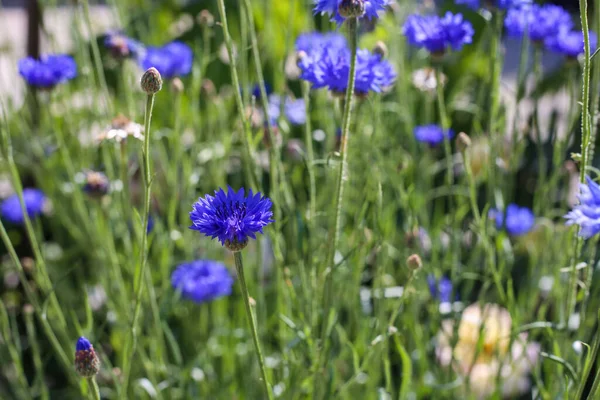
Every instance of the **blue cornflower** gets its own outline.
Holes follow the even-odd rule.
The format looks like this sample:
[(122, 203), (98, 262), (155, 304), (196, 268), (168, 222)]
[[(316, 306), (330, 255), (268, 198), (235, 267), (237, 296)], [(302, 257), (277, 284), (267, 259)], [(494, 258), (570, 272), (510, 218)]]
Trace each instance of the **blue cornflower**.
[[(23, 190), (23, 198), (28, 216), (32, 218), (36, 217), (42, 213), (46, 202), (46, 197), (41, 190), (33, 188), (27, 188)], [(3, 218), (12, 223), (17, 224), (22, 224), (24, 221), (24, 216), (21, 207), (18, 195), (14, 194), (4, 200), (1, 207), (1, 214)]]
[(236, 193), (229, 185), (227, 194), (221, 189), (215, 192), (215, 197), (206, 194), (205, 198), (199, 198), (189, 215), (192, 222), (191, 229), (199, 231), (212, 238), (218, 238), (221, 244), (233, 251), (239, 251), (246, 245), (249, 237), (256, 239), (255, 233), (263, 233), (263, 227), (273, 222), (272, 203), (270, 199), (258, 193), (254, 194), (251, 189), (246, 197), (243, 187)]
[[(346, 93), (349, 74), (351, 54), (349, 48), (324, 48), (320, 51), (314, 51), (301, 59), (299, 65), (302, 72), (300, 78), (311, 82), (315, 89), (326, 87), (330, 90), (337, 93)], [(358, 49), (357, 54), (355, 89), (355, 95), (367, 95), (370, 91), (379, 92), (393, 84), (396, 74), (391, 64), (379, 54), (372, 54), (368, 50)]]
[[(582, 31), (571, 31), (564, 29), (555, 36), (550, 38), (545, 41), (545, 46), (552, 51), (562, 54), (569, 58), (576, 58), (584, 53), (584, 40)], [(589, 31), (590, 47), (592, 54), (595, 50), (597, 45), (597, 36), (593, 31)]]
[(587, 184), (580, 184), (579, 204), (574, 207), (575, 208), (564, 216), (567, 220), (566, 225), (580, 225), (579, 235), (585, 239), (592, 237), (600, 232), (600, 186), (596, 183), (587, 175), (586, 180)]
[(331, 48), (347, 48), (347, 40), (343, 34), (336, 32), (320, 33), (322, 32), (311, 32), (299, 35), (296, 40), (295, 47), (296, 51), (303, 51), (308, 54), (316, 50), (320, 50), (324, 47)]
[(534, 42), (541, 42), (547, 39), (555, 36), (564, 29), (568, 30), (572, 28), (573, 23), (569, 14), (564, 8), (554, 5), (544, 5), (542, 6), (534, 4), (534, 5), (509, 9), (504, 22), (508, 35), (517, 37), (522, 36), (526, 30), (530, 38)]
[(208, 302), (216, 298), (231, 294), (232, 288), (233, 280), (227, 268), (220, 262), (209, 260), (197, 260), (192, 262), (180, 264), (171, 275), (171, 281), (173, 288), (181, 293), (182, 297), (198, 303)]
[(474, 31), (470, 22), (464, 20), (462, 14), (454, 14), (447, 12), (442, 19), (435, 15), (424, 16), (418, 15), (410, 15), (405, 22), (403, 29), (403, 33), (407, 38), (408, 42), (415, 47), (427, 49), (429, 52), (438, 54), (444, 53), (449, 46), (454, 50), (460, 50), (464, 44), (472, 43)]
[(448, 303), (451, 301), (451, 297), (453, 286), (451, 281), (449, 278), (445, 277), (440, 278), (438, 282), (434, 275), (428, 275), (427, 280), (431, 296), (435, 298), (439, 299), (440, 303)]
[(120, 32), (108, 32), (104, 40), (104, 45), (114, 57), (120, 59), (130, 57), (143, 57), (145, 50), (145, 48), (143, 44), (126, 36)]
[(490, 217), (495, 220), (496, 228), (499, 229), (505, 228), (510, 235), (517, 236), (523, 235), (529, 232), (533, 227), (535, 223), (535, 217), (532, 211), (526, 207), (521, 207), (515, 204), (509, 204), (506, 209), (505, 212), (495, 209), (490, 210)]
[[(260, 86), (259, 84), (255, 84), (252, 89), (251, 94), (257, 101), (261, 99), (261, 93)], [(265, 83), (265, 91), (268, 97), (272, 92), (273, 92), (272, 87), (267, 83)]]
[[(489, 5), (494, 6), (500, 9), (504, 9), (505, 10), (520, 6), (521, 5), (526, 4), (532, 2), (529, 0), (489, 0), (483, 2)], [(480, 8), (480, 0), (455, 0), (455, 4), (461, 4), (471, 9), (476, 10)]]
[[(285, 97), (283, 101), (284, 113), (285, 116), (292, 125), (303, 125), (306, 121), (306, 106), (303, 99), (294, 99), (290, 97)], [(271, 95), (269, 98), (269, 118), (273, 126), (280, 114), (282, 97), (278, 95)]]
[(178, 41), (174, 41), (162, 47), (148, 47), (144, 55), (140, 60), (141, 67), (146, 70), (152, 67), (156, 68), (160, 73), (163, 78), (167, 79), (179, 76), (183, 76), (189, 74), (192, 68), (193, 54), (191, 49), (187, 44)]
[(439, 125), (433, 124), (418, 126), (414, 128), (414, 135), (416, 139), (420, 142), (427, 143), (433, 146), (443, 142), (444, 138), (450, 139), (454, 137), (454, 133), (453, 130), (449, 129), (445, 132)]
[(89, 378), (97, 374), (100, 368), (100, 361), (92, 345), (87, 338), (82, 336), (76, 341), (75, 362), (75, 370), (80, 376)]
[[(331, 21), (335, 21), (339, 26), (343, 23), (345, 19), (339, 12), (339, 8), (342, 3), (348, 0), (314, 0), (315, 5), (314, 10), (315, 13), (328, 14), (331, 16)], [(371, 19), (378, 18), (380, 12), (384, 10), (389, 3), (389, 0), (364, 0), (363, 2), (365, 11), (362, 18)]]
[(18, 69), (20, 74), (26, 81), (31, 86), (42, 88), (49, 89), (58, 84), (63, 83), (76, 77), (77, 73), (77, 66), (73, 58), (67, 55), (47, 55), (42, 57), (38, 60), (31, 57), (27, 57), (18, 61)]

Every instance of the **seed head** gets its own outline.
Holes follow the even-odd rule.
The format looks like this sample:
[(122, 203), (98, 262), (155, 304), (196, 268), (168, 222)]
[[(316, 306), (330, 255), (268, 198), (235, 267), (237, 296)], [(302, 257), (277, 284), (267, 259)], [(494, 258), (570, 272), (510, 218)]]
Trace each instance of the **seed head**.
[(357, 18), (362, 17), (365, 13), (365, 5), (364, 0), (342, 0), (339, 6), (338, 11), (340, 15), (345, 18)]
[(162, 80), (161, 75), (157, 69), (153, 67), (151, 67), (144, 73), (141, 79), (141, 87), (144, 92), (149, 95), (152, 95), (156, 93), (161, 90), (162, 86)]
[(465, 133), (464, 132), (460, 132), (457, 137), (456, 141), (457, 147), (460, 152), (464, 152), (465, 150), (471, 146), (471, 140), (469, 136)]
[(422, 266), (422, 261), (419, 255), (417, 254), (413, 254), (408, 257), (406, 262), (407, 266), (411, 271), (415, 271), (421, 268)]

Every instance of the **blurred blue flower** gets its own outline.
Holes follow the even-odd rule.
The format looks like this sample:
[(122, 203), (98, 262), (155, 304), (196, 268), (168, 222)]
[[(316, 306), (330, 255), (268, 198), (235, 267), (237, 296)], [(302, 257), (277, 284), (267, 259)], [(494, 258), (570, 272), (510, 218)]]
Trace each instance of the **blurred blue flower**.
[(87, 338), (82, 336), (77, 340), (76, 344), (75, 359), (74, 363), (76, 372), (83, 377), (91, 377), (97, 374), (100, 368), (100, 361), (92, 345)]
[(336, 32), (329, 32), (325, 33), (317, 32), (312, 32), (308, 33), (304, 33), (298, 36), (296, 40), (295, 47), (296, 51), (303, 51), (308, 54), (316, 50), (320, 50), (324, 47), (333, 48), (347, 48), (347, 40), (343, 34)]
[[(343, 0), (314, 0), (315, 5), (314, 10), (315, 13), (328, 14), (331, 16), (331, 21), (335, 21), (339, 26), (346, 19), (340, 15), (338, 9)], [(379, 18), (379, 12), (384, 10), (385, 8), (390, 2), (389, 0), (364, 0), (365, 12), (362, 18), (369, 19)]]
[(527, 31), (531, 40), (535, 42), (541, 42), (547, 39), (555, 36), (564, 29), (569, 30), (573, 27), (573, 23), (569, 14), (564, 8), (554, 5), (542, 5), (532, 4), (534, 5), (515, 8), (510, 9), (507, 13), (504, 23), (508, 35), (517, 37), (521, 36)]
[(441, 17), (434, 15), (423, 16), (419, 15), (410, 15), (405, 22), (403, 29), (403, 33), (407, 38), (408, 42), (415, 47), (427, 49), (429, 52), (438, 54), (444, 53), (449, 46), (454, 50), (460, 50), (464, 45), (472, 42), (474, 31), (470, 22), (463, 19), (462, 13), (454, 14), (447, 12), (442, 19)]
[[(575, 30), (571, 31), (564, 29), (555, 36), (550, 38), (545, 41), (545, 46), (552, 51), (562, 54), (569, 58), (576, 58), (584, 53), (584, 45), (583, 32)], [(593, 53), (597, 46), (597, 36), (593, 31), (589, 31), (590, 48), (591, 53)]]
[[(261, 95), (260, 86), (259, 84), (255, 84), (252, 89), (251, 94), (257, 101), (261, 99)], [(272, 90), (271, 86), (267, 83), (265, 83), (265, 91), (268, 97), (272, 92)]]
[[(285, 97), (283, 107), (285, 116), (292, 125), (303, 125), (306, 121), (306, 106), (303, 99), (294, 99), (290, 97)], [(272, 124), (276, 124), (277, 119), (279, 118), (281, 107), (282, 98), (278, 95), (271, 95), (269, 98), (269, 118)]]
[[(490, 0), (485, 3), (493, 4), (497, 8), (506, 10), (511, 8), (520, 6), (526, 4), (531, 3), (531, 0)], [(455, 3), (464, 5), (471, 9), (476, 10), (480, 8), (480, 0), (455, 0)]]
[(243, 187), (236, 193), (229, 185), (227, 194), (221, 189), (215, 192), (215, 197), (206, 194), (205, 198), (199, 198), (189, 215), (192, 222), (191, 229), (196, 230), (212, 238), (218, 238), (221, 244), (235, 251), (231, 246), (240, 245), (245, 245), (249, 237), (256, 239), (255, 233), (262, 233), (263, 227), (273, 222), (272, 203), (270, 199), (263, 196), (259, 193), (253, 194), (252, 189), (246, 197)]
[(117, 31), (108, 32), (104, 40), (104, 45), (114, 57), (120, 59), (130, 57), (143, 57), (145, 50), (145, 48), (143, 44), (126, 36), (122, 33)]
[(147, 230), (146, 228), (147, 233), (153, 232), (152, 231), (154, 227), (155, 223), (155, 222), (154, 218), (150, 215), (148, 217)]
[(174, 271), (171, 276), (171, 282), (174, 289), (180, 292), (182, 297), (198, 303), (208, 302), (216, 298), (231, 294), (232, 288), (233, 280), (227, 268), (220, 262), (209, 260), (196, 260), (196, 261), (180, 264)]
[(433, 299), (438, 299), (442, 303), (449, 303), (451, 300), (452, 291), (453, 287), (452, 283), (449, 278), (445, 277), (440, 278), (438, 282), (434, 275), (430, 274), (427, 278), (430, 293)]
[(416, 139), (420, 142), (427, 143), (433, 146), (443, 142), (444, 138), (450, 139), (454, 137), (454, 133), (452, 129), (448, 129), (445, 133), (440, 125), (432, 124), (428, 125), (418, 126), (414, 128), (414, 135)]
[[(30, 218), (34, 218), (41, 214), (42, 214), (46, 201), (46, 197), (41, 190), (33, 188), (27, 188), (23, 190), (23, 198), (27, 214)], [(14, 194), (4, 200), (1, 207), (1, 214), (3, 218), (12, 223), (17, 224), (23, 224), (24, 219), (18, 195)]]
[(174, 41), (162, 47), (148, 47), (143, 55), (140, 59), (140, 64), (142, 69), (146, 70), (152, 67), (156, 68), (160, 73), (163, 79), (167, 79), (179, 76), (183, 76), (189, 74), (192, 68), (193, 56), (192, 50), (187, 44), (178, 41)]
[(20, 74), (30, 86), (48, 89), (53, 87), (58, 84), (63, 83), (76, 77), (77, 73), (77, 66), (73, 58), (67, 55), (46, 55), (37, 60), (31, 57), (27, 57), (18, 61), (18, 69)]
[(600, 232), (600, 186), (596, 183), (587, 175), (586, 180), (587, 184), (580, 184), (579, 204), (574, 207), (573, 210), (566, 214), (565, 217), (567, 220), (566, 225), (580, 225), (579, 235), (585, 239), (592, 237)]
[(499, 229), (505, 228), (510, 235), (519, 236), (528, 233), (533, 227), (535, 223), (535, 217), (532, 211), (526, 207), (521, 207), (515, 204), (509, 204), (506, 209), (505, 212), (495, 209), (490, 210), (490, 217), (495, 220), (496, 228)]
[(82, 337), (79, 338), (76, 343), (76, 351), (86, 351), (92, 349), (93, 347), (87, 338), (86, 338), (82, 336)]
[[(348, 81), (351, 55), (349, 48), (324, 48), (320, 51), (314, 51), (301, 59), (299, 65), (302, 72), (300, 78), (311, 82), (315, 89), (327, 87), (331, 91), (338, 93), (345, 93)], [(379, 54), (372, 54), (368, 50), (358, 49), (357, 54), (355, 89), (355, 95), (367, 95), (370, 91), (380, 92), (385, 88), (391, 86), (396, 78), (396, 74), (391, 64)]]

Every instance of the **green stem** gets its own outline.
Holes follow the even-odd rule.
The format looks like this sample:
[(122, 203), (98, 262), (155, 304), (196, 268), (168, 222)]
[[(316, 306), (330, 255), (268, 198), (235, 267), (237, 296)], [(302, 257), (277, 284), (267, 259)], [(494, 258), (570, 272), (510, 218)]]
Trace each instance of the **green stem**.
[[(435, 67), (437, 100), (442, 129), (445, 136), (450, 127), (451, 123), (448, 116), (445, 104), (444, 93), (444, 89), (442, 83), (442, 76), (441, 65), (439, 62)], [(444, 148), (446, 163), (446, 184), (449, 191), (450, 191), (454, 180), (453, 162), (450, 141), (450, 137), (445, 137), (443, 141), (444, 143)], [(452, 202), (452, 196), (449, 196), (449, 207), (451, 211), (453, 209)]]
[(242, 139), (244, 150), (243, 154), (246, 178), (251, 187), (257, 187), (258, 180), (255, 175), (255, 172), (252, 166), (252, 162), (249, 139), (248, 138), (251, 134), (251, 129), (250, 124), (246, 115), (242, 97), (239, 89), (240, 87), (239, 79), (236, 67), (236, 60), (233, 49), (233, 43), (229, 31), (224, 0), (218, 0), (218, 4), (222, 27), (224, 35), (224, 39), (230, 62), (230, 70), (233, 87), (234, 87), (235, 99), (240, 116), (240, 119), (244, 128)]
[(237, 251), (234, 255), (236, 269), (240, 284), (246, 310), (246, 314), (251, 332), (260, 367), (262, 379), (265, 391), (269, 400), (273, 399), (268, 379), (265, 365), (260, 345), (256, 324), (250, 302), (249, 294), (245, 279), (241, 252)]
[[(313, 148), (311, 124), (309, 115), (307, 115), (304, 129), (307, 154), (307, 167), (309, 178), (309, 197), (310, 195), (309, 204), (309, 223), (312, 224), (316, 215), (316, 184), (314, 168), (314, 152)], [(302, 91), (306, 109), (309, 110), (310, 98), (310, 87), (308, 82), (303, 82)]]
[(93, 376), (87, 379), (91, 387), (91, 391), (93, 399), (96, 400), (101, 400), (101, 398), (99, 388), (97, 384), (95, 376)]
[[(350, 136), (350, 130), (352, 111), (352, 106), (354, 95), (356, 63), (357, 57), (357, 18), (349, 18), (346, 22), (349, 33), (351, 57), (349, 74), (347, 87), (345, 95), (344, 112), (340, 150), (341, 156), (341, 164), (338, 171), (334, 208), (333, 209), (335, 213), (332, 238), (329, 244), (326, 262), (324, 290), (325, 305), (324, 310), (324, 321), (327, 321), (331, 308), (331, 301), (333, 294), (333, 281), (332, 272), (336, 249), (338, 245), (341, 225), (341, 215), (344, 190), (345, 177), (347, 174), (348, 152), (348, 144)], [(327, 323), (325, 322), (322, 327), (322, 333), (324, 337), (327, 328)]]
[[(584, 366), (584, 371), (582, 372), (578, 387), (576, 396), (573, 398), (578, 400), (582, 400), (588, 378), (592, 368), (596, 363), (596, 359), (598, 352), (600, 348), (600, 332), (597, 331), (594, 337), (594, 341), (591, 349)], [(590, 395), (592, 395), (598, 390), (598, 386), (600, 381), (600, 371), (599, 369), (595, 377), (592, 390), (590, 391)], [(598, 397), (587, 397), (590, 399), (595, 399)], [(597, 318), (598, 322), (600, 319), (600, 313)]]
[(490, 107), (488, 115), (488, 122), (487, 127), (490, 140), (490, 166), (488, 175), (489, 179), (488, 185), (489, 191), (488, 195), (490, 199), (494, 199), (494, 190), (496, 189), (495, 180), (495, 173), (497, 169), (496, 164), (496, 140), (501, 140), (496, 136), (500, 136), (497, 132), (497, 120), (499, 112), (500, 100), (500, 81), (502, 65), (502, 57), (500, 53), (500, 45), (503, 20), (502, 16), (500, 12), (496, 12), (493, 16), (493, 28), (491, 38), (490, 55), (490, 73), (491, 77), (490, 88)]
[(142, 229), (142, 236), (140, 250), (140, 260), (135, 272), (134, 284), (135, 300), (135, 308), (131, 328), (125, 344), (123, 358), (123, 377), (122, 392), (126, 397), (130, 374), (131, 362), (134, 355), (137, 337), (137, 323), (141, 310), (141, 305), (144, 285), (143, 279), (147, 263), (148, 251), (147, 247), (148, 227), (148, 222), (150, 210), (151, 196), (151, 183), (152, 185), (151, 170), (150, 143), (151, 139), (150, 132), (150, 128), (154, 98), (154, 94), (149, 94), (146, 101), (144, 127), (144, 148), (143, 153), (144, 161), (144, 179), (145, 199)]

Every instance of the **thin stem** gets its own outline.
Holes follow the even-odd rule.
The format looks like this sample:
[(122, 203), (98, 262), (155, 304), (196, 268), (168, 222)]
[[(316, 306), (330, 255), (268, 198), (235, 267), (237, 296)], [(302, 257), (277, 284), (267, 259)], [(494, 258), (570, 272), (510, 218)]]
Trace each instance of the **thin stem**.
[(91, 387), (91, 392), (94, 399), (95, 400), (101, 400), (101, 398), (99, 388), (97, 384), (95, 376), (93, 376), (87, 379)]
[[(586, 358), (586, 362), (581, 376), (577, 390), (577, 395), (573, 398), (579, 400), (583, 399), (583, 395), (589, 375), (592, 369), (596, 362), (596, 358), (600, 347), (600, 332), (596, 331), (593, 344), (589, 354)], [(590, 395), (594, 395), (594, 390), (598, 389), (600, 378), (600, 371), (599, 369), (595, 377), (592, 390), (590, 391)], [(587, 398), (591, 399), (597, 398), (592, 396)], [(597, 319), (600, 320), (600, 314)]]
[(140, 250), (140, 260), (135, 272), (134, 286), (135, 298), (135, 308), (131, 328), (124, 347), (123, 364), (123, 393), (126, 397), (130, 373), (131, 361), (135, 352), (135, 348), (137, 337), (137, 323), (141, 310), (141, 305), (144, 285), (143, 278), (147, 263), (148, 251), (147, 247), (148, 225), (151, 197), (151, 187), (152, 181), (151, 177), (150, 136), (150, 128), (154, 99), (154, 95), (150, 93), (147, 97), (145, 110), (144, 131), (144, 148), (143, 153), (144, 161), (144, 179), (145, 199), (142, 229), (142, 236)]
[(235, 265), (241, 288), (246, 310), (246, 314), (252, 335), (255, 348), (257, 354), (262, 377), (263, 384), (269, 400), (273, 398), (267, 376), (266, 369), (261, 349), (257, 330), (252, 309), (250, 303), (249, 294), (245, 279), (241, 252), (234, 252)]
[[(449, 135), (445, 136), (449, 130), (451, 124), (446, 109), (444, 95), (444, 89), (442, 83), (442, 77), (441, 64), (437, 63), (435, 67), (436, 81), (436, 87), (438, 107), (443, 134), (445, 135), (443, 142), (444, 142), (444, 148), (446, 163), (446, 184), (449, 191), (451, 188), (454, 180), (453, 167), (453, 162)], [(452, 202), (452, 196), (448, 197), (450, 211), (453, 209)]]
[[(332, 270), (336, 251), (339, 240), (341, 221), (341, 212), (343, 199), (345, 178), (347, 174), (348, 152), (348, 144), (350, 136), (350, 130), (353, 98), (354, 98), (355, 77), (357, 54), (357, 18), (349, 18), (346, 22), (349, 33), (351, 57), (348, 81), (345, 97), (344, 112), (340, 150), (341, 156), (341, 164), (338, 171), (334, 209), (335, 216), (334, 221), (332, 238), (329, 245), (326, 263), (324, 291), (325, 304), (324, 313), (324, 320), (327, 321), (331, 308), (331, 301), (333, 294), (333, 283)], [(323, 337), (327, 329), (327, 323), (325, 322), (322, 328)]]
[[(307, 114), (304, 130), (307, 153), (307, 167), (309, 178), (309, 194), (310, 198), (309, 201), (309, 222), (312, 224), (316, 215), (316, 185), (314, 169), (314, 155), (311, 126), (309, 115)], [(308, 82), (303, 82), (302, 89), (306, 110), (309, 110), (310, 98), (310, 88)]]
[(252, 166), (252, 161), (250, 149), (249, 136), (251, 131), (250, 124), (246, 115), (244, 106), (240, 90), (240, 85), (237, 70), (235, 66), (236, 60), (234, 53), (232, 40), (229, 31), (224, 0), (218, 0), (219, 13), (221, 18), (221, 24), (224, 35), (224, 39), (228, 54), (230, 63), (230, 70), (232, 82), (234, 88), (235, 98), (241, 121), (244, 128), (242, 138), (244, 150), (243, 154), (246, 178), (251, 187), (257, 187), (258, 180), (255, 175), (255, 172)]
[(490, 73), (491, 77), (490, 88), (490, 107), (488, 115), (488, 122), (487, 127), (491, 142), (490, 147), (490, 165), (488, 177), (489, 198), (492, 199), (496, 187), (495, 183), (496, 159), (496, 145), (495, 141), (499, 140), (497, 132), (497, 126), (496, 122), (499, 114), (500, 98), (500, 82), (502, 62), (502, 56), (500, 53), (500, 43), (503, 20), (500, 10), (493, 15), (494, 22), (492, 20), (493, 28), (491, 37), (490, 54)]

